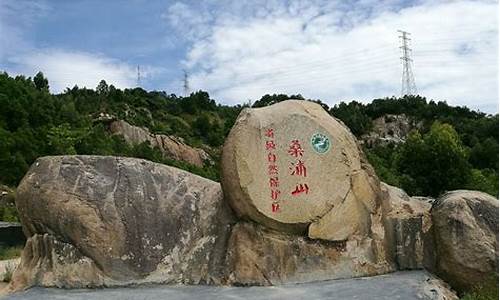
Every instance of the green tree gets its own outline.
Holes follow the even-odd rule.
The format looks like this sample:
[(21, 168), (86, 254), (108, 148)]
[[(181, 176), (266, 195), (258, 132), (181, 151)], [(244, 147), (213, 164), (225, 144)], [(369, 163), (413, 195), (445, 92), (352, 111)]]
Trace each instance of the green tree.
[(44, 75), (41, 71), (37, 73), (33, 79), (33, 83), (34, 82), (36, 88), (41, 91), (48, 91), (49, 89), (48, 79), (44, 77)]
[(499, 178), (498, 173), (493, 170), (488, 169), (480, 170), (476, 169), (472, 169), (471, 175), (468, 182), (466, 183), (465, 188), (473, 190), (477, 190), (485, 192), (498, 198), (499, 194), (498, 189), (499, 191)]
[(499, 145), (498, 140), (495, 140), (492, 136), (481, 141), (479, 141), (472, 147), (470, 156), (470, 160), (473, 165), (478, 168), (495, 168), (495, 166), (498, 166), (499, 160)]
[(451, 125), (435, 122), (432, 126), (429, 132), (422, 137), (418, 131), (413, 132), (409, 137), (404, 145), (400, 149), (397, 158), (397, 168), (404, 177), (401, 183), (404, 189), (411, 194), (421, 193), (426, 196), (437, 196), (445, 191), (463, 187), (468, 180), (471, 172), (471, 167), (467, 160), (467, 153), (457, 133)]
[(208, 134), (211, 130), (211, 124), (210, 119), (206, 113), (204, 113), (197, 117), (193, 123), (193, 127), (199, 135), (205, 138), (208, 137)]
[(51, 147), (51, 152), (54, 154), (77, 154), (75, 149), (75, 145), (79, 138), (77, 132), (71, 129), (70, 125), (66, 123), (50, 128), (47, 134), (48, 145)]
[(267, 94), (263, 96), (252, 105), (252, 107), (256, 108), (257, 107), (263, 107), (267, 106), (287, 100), (291, 99), (298, 100), (304, 100), (303, 96), (299, 94), (295, 95), (278, 94), (274, 94), (272, 95)]
[(108, 94), (109, 90), (109, 88), (105, 80), (101, 80), (96, 88), (96, 92), (101, 95), (103, 95)]
[(353, 101), (348, 104), (341, 102), (340, 104), (336, 105), (329, 110), (330, 114), (338, 118), (344, 122), (351, 130), (358, 137), (367, 132), (372, 128), (372, 120), (365, 112), (365, 108), (363, 104), (355, 101)]

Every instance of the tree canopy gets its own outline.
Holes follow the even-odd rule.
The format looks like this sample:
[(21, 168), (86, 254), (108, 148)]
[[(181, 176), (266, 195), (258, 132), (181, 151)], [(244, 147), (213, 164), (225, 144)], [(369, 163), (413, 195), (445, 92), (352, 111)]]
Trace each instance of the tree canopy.
[[(198, 91), (185, 98), (161, 91), (146, 91), (140, 88), (120, 90), (102, 80), (95, 89), (72, 87), (57, 95), (50, 94), (48, 81), (40, 71), (33, 79), (22, 76), (12, 77), (5, 73), (0, 73), (0, 168), (0, 183), (12, 186), (17, 185), (35, 159), (45, 155), (72, 154), (88, 154), (133, 156), (176, 166), (218, 181), (218, 166), (221, 147), (239, 112), (250, 104), (230, 106), (218, 104), (206, 91)], [(380, 146), (365, 149), (368, 158), (383, 181), (402, 187), (413, 195), (435, 196), (447, 190), (459, 188), (477, 189), (498, 196), (498, 115), (489, 115), (463, 107), (453, 107), (442, 101), (431, 101), (419, 96), (377, 99), (367, 104), (355, 101), (338, 103), (331, 108), (320, 100), (307, 100), (301, 95), (272, 94), (264, 96), (253, 103), (252, 107), (262, 107), (292, 98), (305, 101), (313, 101), (319, 104), (328, 112), (341, 120), (359, 137), (372, 129), (372, 120), (387, 114), (404, 114), (422, 123), (422, 127), (411, 134), (404, 144)], [(134, 125), (148, 128), (151, 132), (182, 137), (190, 145), (207, 149), (215, 160), (215, 164), (200, 168), (163, 157), (158, 149), (151, 148), (148, 144), (128, 145), (122, 137), (110, 134), (104, 123), (98, 121), (98, 116), (104, 113)]]

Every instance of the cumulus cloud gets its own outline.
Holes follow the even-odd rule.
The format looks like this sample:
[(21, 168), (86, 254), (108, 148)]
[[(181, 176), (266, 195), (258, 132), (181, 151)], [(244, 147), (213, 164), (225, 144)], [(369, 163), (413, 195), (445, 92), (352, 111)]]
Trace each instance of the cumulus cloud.
[[(56, 93), (62, 92), (65, 88), (77, 85), (80, 87), (95, 88), (99, 81), (103, 79), (119, 88), (134, 87), (136, 83), (136, 66), (126, 62), (120, 61), (99, 53), (86, 52), (63, 48), (53, 48), (41, 47), (32, 43), (32, 39), (29, 34), (39, 19), (49, 16), (51, 8), (46, 2), (40, 1), (22, 0), (18, 1), (0, 1), (0, 70), (5, 71), (12, 75), (22, 75), (33, 76), (40, 70), (48, 78), (51, 92)], [(141, 66), (141, 76), (144, 80), (160, 72), (160, 68), (149, 66)]]
[(34, 74), (41, 70), (49, 80), (49, 84), (52, 92), (60, 92), (67, 88), (76, 85), (80, 87), (95, 88), (101, 79), (103, 79), (119, 88), (124, 88), (134, 86), (136, 81), (136, 72), (135, 68), (127, 64), (104, 56), (82, 52), (76, 52), (58, 49), (39, 49), (35, 52), (26, 54), (12, 59), (16, 66), (14, 70), (21, 74)]
[[(463, 105), (489, 112), (497, 112), (498, 90), (498, 54), (497, 3), (489, 1), (454, 1), (450, 2), (420, 1), (405, 6), (399, 1), (377, 1), (366, 0), (357, 2), (335, 1), (263, 1), (242, 1), (231, 5), (207, 3), (202, 7), (179, 2), (172, 5), (170, 11), (183, 11), (169, 22), (192, 44), (183, 63), (191, 70), (190, 84), (193, 88), (208, 90), (214, 98), (227, 103), (240, 103), (249, 99), (256, 99), (267, 93), (301, 94), (307, 97), (320, 99), (330, 104), (343, 100), (353, 100), (370, 101), (374, 98), (399, 95), (401, 90), (401, 69), (398, 34), (396, 30), (401, 29), (411, 32), (414, 63), (413, 67), (419, 94), (435, 100), (445, 100), (454, 105)], [(187, 27), (183, 25), (182, 16), (189, 18), (201, 16)], [(189, 34), (202, 31), (201, 35)]]

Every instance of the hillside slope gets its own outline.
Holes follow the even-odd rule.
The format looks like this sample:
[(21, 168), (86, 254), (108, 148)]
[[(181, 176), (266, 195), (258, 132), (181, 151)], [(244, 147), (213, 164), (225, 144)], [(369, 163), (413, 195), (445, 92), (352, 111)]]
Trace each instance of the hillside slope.
[[(0, 78), (0, 183), (13, 187), (17, 185), (33, 161), (39, 156), (67, 154), (94, 154), (138, 157), (175, 166), (214, 180), (219, 180), (220, 147), (239, 113), (246, 105), (229, 106), (218, 104), (204, 91), (193, 93), (187, 98), (156, 91), (149, 92), (140, 88), (120, 90), (102, 80), (95, 90), (75, 87), (57, 95), (49, 94), (47, 81), (40, 72), (35, 80), (19, 76), (14, 78), (3, 72)], [(477, 189), (498, 196), (498, 115), (489, 115), (462, 107), (452, 107), (443, 102), (427, 101), (424, 97), (414, 97), (377, 99), (367, 105), (357, 102), (341, 103), (331, 107), (318, 100), (314, 100), (332, 115), (340, 119), (360, 138), (368, 136), (377, 138), (382, 130), (384, 135), (394, 133), (395, 129), (386, 127), (389, 122), (381, 122), (380, 118), (392, 118), (408, 120), (408, 126), (397, 132), (398, 136), (393, 142), (365, 144), (365, 152), (381, 178), (388, 183), (402, 187), (411, 194), (435, 196), (447, 190), (459, 188)], [(131, 125), (143, 128), (153, 135), (176, 137), (188, 146), (205, 151), (210, 158), (205, 164), (191, 164), (168, 155), (160, 148), (151, 147), (150, 141), (146, 140), (141, 143), (129, 143), (121, 134), (113, 134), (105, 123), (97, 120), (104, 115), (110, 115)], [(266, 95), (254, 103), (253, 107), (261, 107), (291, 98), (304, 100), (301, 95)]]

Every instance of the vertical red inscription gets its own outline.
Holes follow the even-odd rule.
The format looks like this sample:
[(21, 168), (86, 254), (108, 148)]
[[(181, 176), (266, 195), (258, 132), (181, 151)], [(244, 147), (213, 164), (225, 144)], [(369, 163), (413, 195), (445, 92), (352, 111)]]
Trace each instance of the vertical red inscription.
[(266, 129), (264, 134), (265, 138), (265, 149), (267, 152), (267, 172), (269, 176), (269, 183), (271, 203), (271, 211), (274, 213), (278, 213), (280, 210), (280, 201), (279, 197), (281, 193), (279, 189), (279, 177), (278, 179), (279, 172), (277, 164), (278, 157), (276, 153), (276, 146), (274, 138), (274, 130), (275, 129), (271, 128)]
[[(293, 139), (290, 144), (288, 151), (289, 155), (296, 159), (291, 163), (290, 170), (291, 171), (290, 175), (294, 176), (307, 177), (307, 168), (305, 162), (300, 158), (304, 156), (304, 151), (298, 139)], [(304, 182), (296, 185), (295, 190), (291, 191), (291, 195), (297, 196), (303, 193), (308, 194), (309, 190), (308, 184)]]

